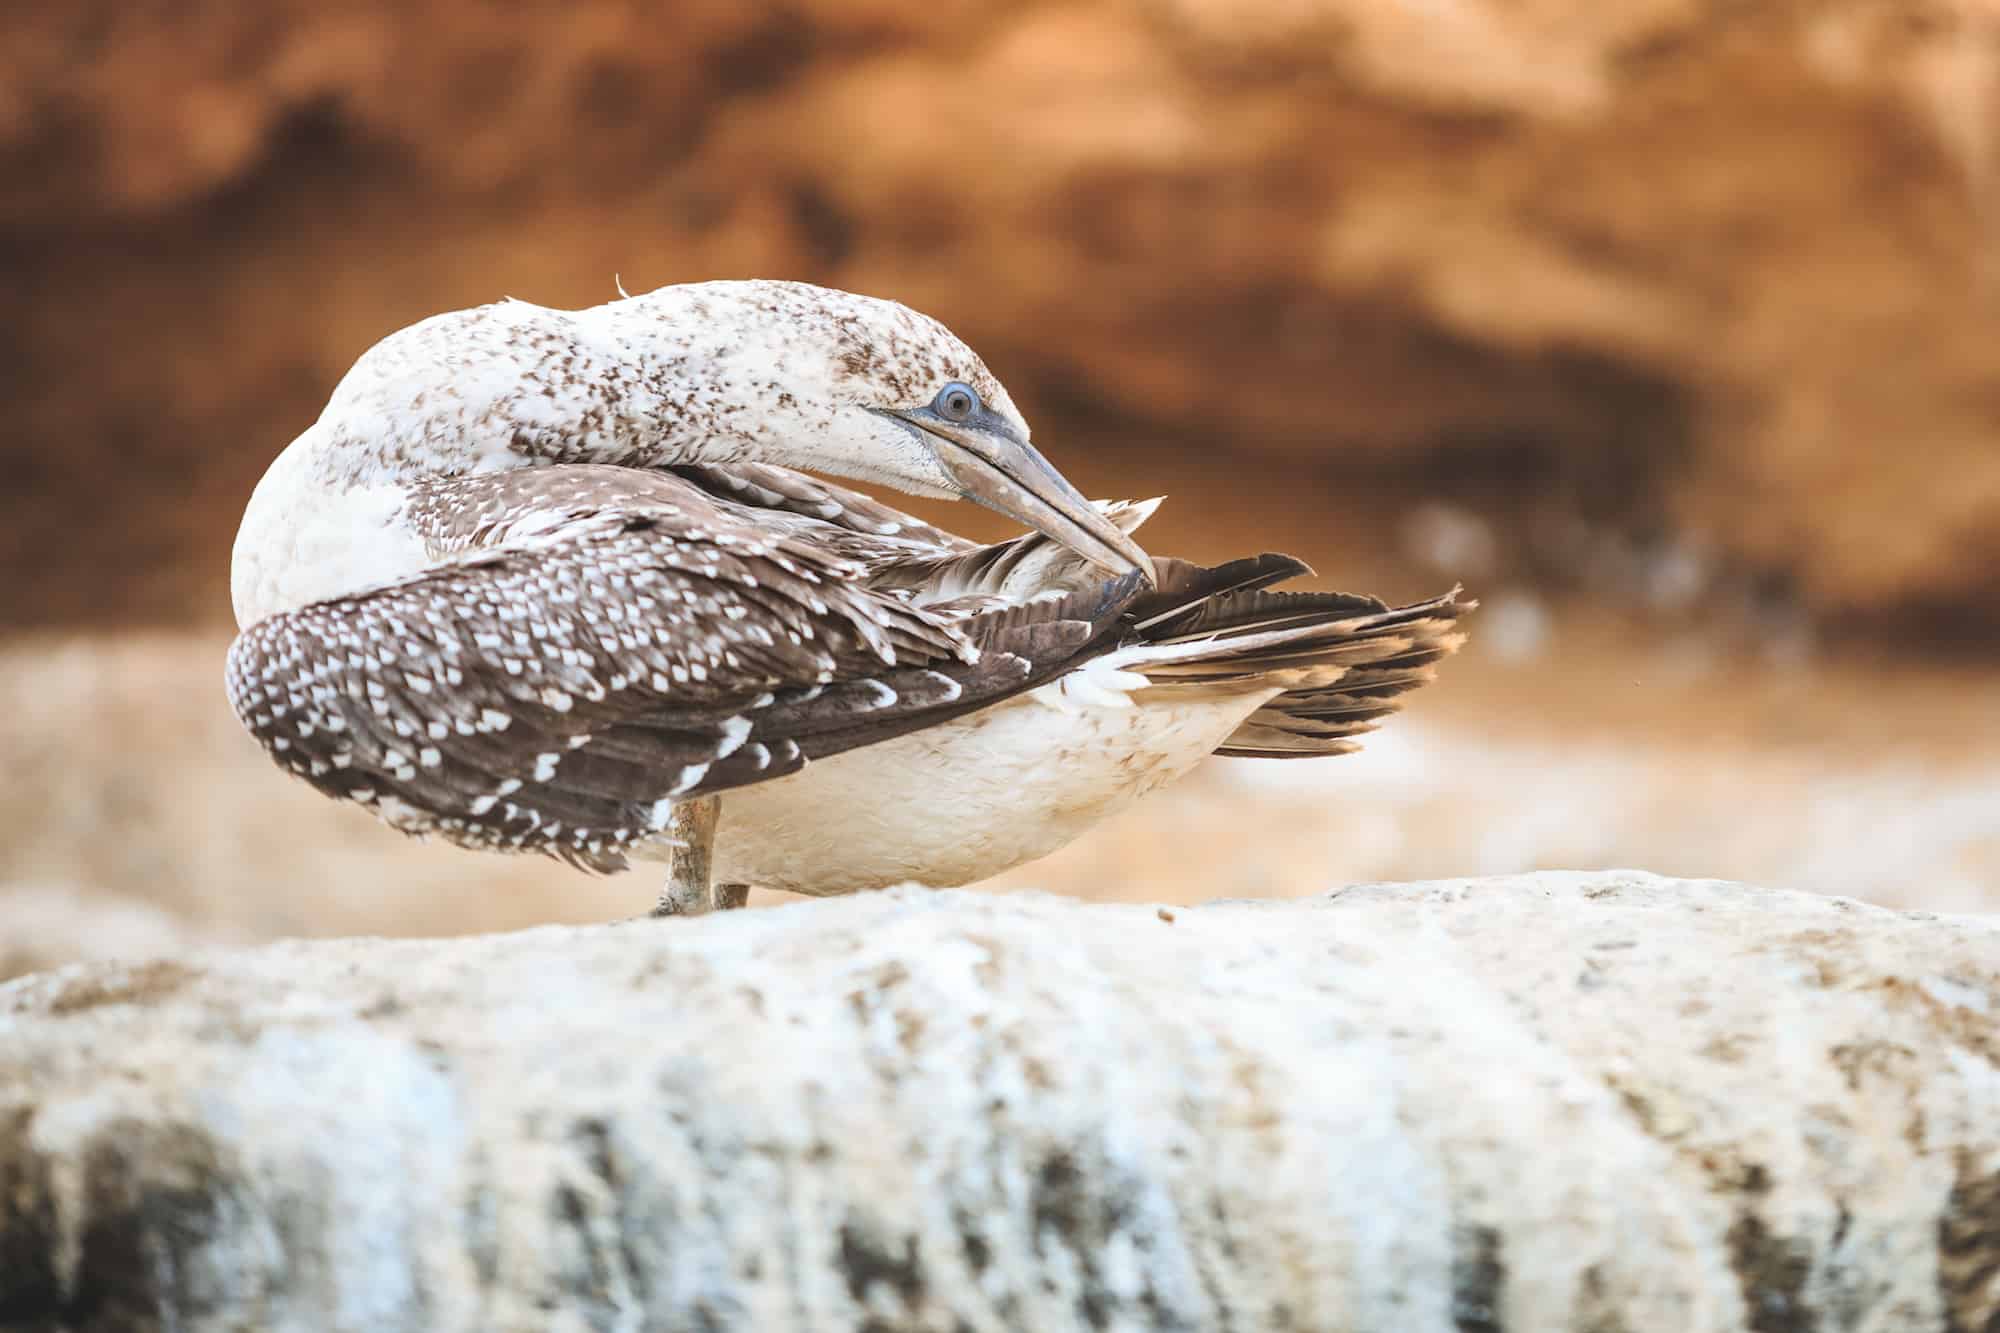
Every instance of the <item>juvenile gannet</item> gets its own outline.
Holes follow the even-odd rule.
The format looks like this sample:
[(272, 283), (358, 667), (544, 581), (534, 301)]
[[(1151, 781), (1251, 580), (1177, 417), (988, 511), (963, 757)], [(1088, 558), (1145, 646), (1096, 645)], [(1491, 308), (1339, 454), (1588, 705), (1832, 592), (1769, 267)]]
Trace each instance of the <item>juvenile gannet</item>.
[[(1396, 609), (1364, 596), (1264, 591), (1306, 566), (1269, 554), (1210, 569), (1148, 556), (1130, 535), (1158, 502), (1091, 505), (1036, 451), (1009, 394), (971, 350), (936, 321), (894, 303), (802, 284), (751, 280), (676, 286), (574, 312), (509, 301), (423, 320), (380, 341), (340, 381), (322, 415), (277, 458), (252, 495), (234, 549), (228, 691), (238, 718), (279, 764), (329, 795), (363, 804), (396, 829), (483, 850), (539, 852), (606, 873), (637, 857), (674, 863), (661, 912), (735, 904), (750, 884), (821, 896), (905, 881), (961, 885), (1047, 853), (1212, 754), (1287, 757), (1344, 753), (1461, 642), (1454, 594)], [(798, 468), (881, 482), (913, 494), (975, 499), (1035, 529), (1020, 539), (982, 548)]]

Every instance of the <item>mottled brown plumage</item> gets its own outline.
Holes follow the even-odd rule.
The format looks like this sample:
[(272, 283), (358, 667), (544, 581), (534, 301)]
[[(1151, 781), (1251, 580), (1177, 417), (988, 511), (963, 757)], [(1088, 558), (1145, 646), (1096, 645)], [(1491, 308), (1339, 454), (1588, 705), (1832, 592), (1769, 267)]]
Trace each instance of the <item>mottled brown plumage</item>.
[[(1153, 504), (1089, 505), (1038, 455), (999, 381), (941, 325), (896, 305), (795, 283), (702, 283), (573, 313), (511, 302), (424, 321), (372, 348), (259, 486), (239, 535), (233, 585), (242, 631), (229, 656), (228, 693), (243, 724), (283, 767), (330, 795), (363, 803), (396, 828), (485, 850), (542, 852), (595, 871), (666, 854), (676, 828), (715, 838), (717, 873), (816, 893), (909, 879), (960, 883), (1043, 851), (1210, 752), (1286, 757), (1344, 751), (1457, 646), (1460, 605), (1451, 596), (1394, 610), (1370, 598), (1266, 591), (1306, 567), (1269, 554), (1210, 569), (1147, 557), (1130, 537)], [(979, 547), (796, 467), (821, 467), (930, 494), (965, 494), (1033, 524), (1033, 534)], [(728, 792), (732, 804), (693, 820), (675, 809)]]
[(767, 476), (774, 523), (757, 523), (741, 475), (700, 474), (735, 498), (721, 499), (675, 474), (581, 465), (439, 480), (414, 487), (409, 518), (440, 560), (434, 569), (384, 588), (275, 615), (244, 631), (230, 653), (228, 688), (240, 718), (288, 769), (330, 795), (369, 804), (396, 827), (482, 849), (542, 851), (595, 870), (622, 869), (626, 850), (661, 838), (674, 802), (792, 773), (810, 760), (936, 723), (1044, 682), (1117, 628), (1117, 612), (1139, 589), (1136, 577), (1096, 582), (1061, 598), (1011, 610), (936, 610), (868, 586), (866, 569), (935, 554), (935, 546), (857, 528), (886, 526), (889, 509), (843, 491), (840, 512), (807, 518), (791, 510), (834, 493)]

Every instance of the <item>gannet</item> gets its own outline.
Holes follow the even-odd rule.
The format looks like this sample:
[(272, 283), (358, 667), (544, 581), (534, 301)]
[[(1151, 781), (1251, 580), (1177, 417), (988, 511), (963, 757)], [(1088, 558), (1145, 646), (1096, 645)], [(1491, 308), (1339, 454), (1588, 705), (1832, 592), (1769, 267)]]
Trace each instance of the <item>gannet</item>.
[[(239, 628), (225, 672), (234, 713), (283, 769), (403, 831), (488, 851), (544, 853), (593, 872), (622, 870), (632, 858), (671, 863), (660, 914), (740, 904), (749, 885), (823, 896), (903, 882), (962, 885), (1043, 855), (1213, 754), (1296, 758), (1346, 752), (1460, 644), (1455, 592), (1398, 609), (1366, 596), (1267, 591), (1307, 566), (1270, 553), (1211, 568), (1147, 555), (1132, 535), (1158, 502), (1091, 504), (1041, 456), (1008, 392), (974, 353), (939, 322), (893, 302), (794, 282), (734, 281), (671, 286), (578, 311), (511, 300), (436, 316), (389, 335), (362, 356), (254, 489), (233, 548), (232, 597)], [(1027, 536), (980, 547), (808, 471), (876, 482), (917, 495), (971, 498), (1027, 525)]]

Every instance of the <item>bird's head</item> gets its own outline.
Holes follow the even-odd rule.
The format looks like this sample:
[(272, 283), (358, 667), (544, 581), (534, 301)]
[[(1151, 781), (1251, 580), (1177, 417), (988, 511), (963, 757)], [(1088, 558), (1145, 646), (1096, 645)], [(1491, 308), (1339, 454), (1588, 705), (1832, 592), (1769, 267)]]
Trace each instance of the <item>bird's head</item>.
[(1145, 552), (1072, 487), (1030, 443), (1028, 427), (1002, 386), (971, 349), (937, 321), (893, 302), (791, 281), (722, 281), (669, 286), (586, 309), (565, 312), (513, 300), (433, 317), (392, 334), (367, 352), (337, 386), (321, 419), (291, 447), (296, 468), (321, 488), (342, 492), (417, 475), (450, 476), (554, 463), (595, 463), (645, 467), (751, 460), (882, 483), (915, 494), (967, 498), (1021, 521), (1114, 573), (1154, 574)]
[(704, 329), (720, 401), (731, 403), (730, 419), (713, 427), (744, 442), (743, 454), (766, 462), (883, 483), (909, 493), (973, 500), (1045, 534), (1111, 572), (1153, 574), (1151, 560), (1133, 539), (1104, 517), (1029, 443), (1029, 428), (1004, 388), (973, 351), (938, 321), (894, 302), (798, 283), (757, 281), (695, 284), (631, 299), (636, 305), (674, 292), (672, 318)]

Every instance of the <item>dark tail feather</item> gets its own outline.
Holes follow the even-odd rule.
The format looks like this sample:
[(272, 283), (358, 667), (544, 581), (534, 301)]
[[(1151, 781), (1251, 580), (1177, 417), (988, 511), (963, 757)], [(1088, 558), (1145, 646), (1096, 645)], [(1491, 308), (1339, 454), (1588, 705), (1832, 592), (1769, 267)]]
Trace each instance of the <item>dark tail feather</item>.
[(1162, 647), (1161, 658), (1138, 666), (1157, 687), (1248, 689), (1284, 685), (1286, 690), (1252, 715), (1216, 753), (1229, 756), (1288, 758), (1345, 753), (1358, 747), (1354, 739), (1400, 707), (1401, 696), (1434, 678), (1436, 665), (1464, 642), (1459, 620), (1478, 603), (1459, 600), (1459, 591), (1395, 609), (1375, 598), (1337, 593), (1263, 592), (1267, 585), (1305, 569), (1285, 556), (1261, 556), (1208, 571), (1189, 566), (1163, 571), (1162, 589), (1130, 607), (1144, 641)]

